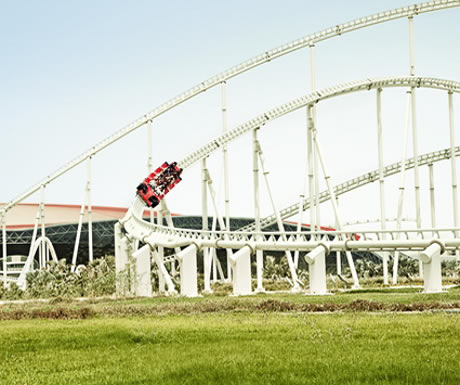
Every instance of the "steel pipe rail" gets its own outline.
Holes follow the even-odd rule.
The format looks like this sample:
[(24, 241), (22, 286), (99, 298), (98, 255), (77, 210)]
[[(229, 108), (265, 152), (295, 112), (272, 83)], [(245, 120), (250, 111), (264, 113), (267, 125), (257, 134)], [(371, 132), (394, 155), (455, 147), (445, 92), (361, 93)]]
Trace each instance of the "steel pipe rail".
[(81, 163), (150, 121), (192, 98), (213, 87), (254, 68), (295, 51), (344, 34), (370, 26), (398, 19), (460, 6), (460, 0), (437, 0), (398, 8), (364, 17), (359, 18), (352, 21), (340, 24), (306, 36), (260, 54), (221, 73), (202, 82), (145, 114), (95, 145), (57, 170), (46, 177), (36, 185), (30, 188), (9, 202), (1, 208), (0, 213), (4, 214), (18, 203), (22, 201), (40, 189), (41, 186), (45, 186)]

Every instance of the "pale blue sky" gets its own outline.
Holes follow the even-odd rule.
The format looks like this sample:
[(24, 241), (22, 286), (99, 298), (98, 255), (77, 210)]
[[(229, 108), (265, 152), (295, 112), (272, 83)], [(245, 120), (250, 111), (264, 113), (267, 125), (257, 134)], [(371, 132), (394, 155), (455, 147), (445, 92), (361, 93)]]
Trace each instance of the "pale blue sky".
[[(246, 59), (300, 37), (340, 23), (377, 12), (414, 3), (402, 0), (371, 1), (359, 0), (292, 1), (142, 1), (0, 1), (0, 40), (1, 54), (0, 89), (1, 177), (0, 202), (8, 201), (52, 171), (144, 113), (192, 86)], [(319, 44), (316, 49), (318, 88), (341, 82), (376, 76), (408, 74), (408, 21), (404, 19), (358, 31)], [(308, 50), (302, 50), (228, 82), (229, 129), (274, 106), (310, 91)], [(221, 132), (219, 89), (214, 89), (156, 121), (155, 162), (180, 159)], [(460, 80), (460, 8), (417, 16), (415, 21), (416, 74)], [(145, 172), (146, 155), (145, 130), (141, 130), (96, 157), (94, 164), (94, 204), (128, 206), (133, 196), (133, 189)], [(357, 97), (332, 102), (323, 114), (318, 110), (319, 127), (330, 127), (330, 163), (339, 164), (331, 154), (337, 155), (334, 142), (343, 142), (338, 124), (355, 129), (370, 143), (363, 151), (372, 161), (360, 162), (355, 147), (345, 152), (351, 159), (345, 170), (333, 169), (337, 182), (376, 167), (374, 131), (367, 138), (368, 125), (375, 125), (375, 114), (363, 112), (358, 106), (372, 106), (373, 96)], [(298, 134), (303, 132), (302, 114), (293, 115), (276, 124), (293, 129), (282, 136), (292, 140), (280, 145), (279, 130), (260, 138), (266, 150), (274, 181), (282, 178), (280, 147), (289, 152), (303, 153)], [(81, 203), (85, 168), (79, 168), (48, 189), (47, 200), (54, 203)], [(196, 180), (171, 194), (172, 211), (195, 213), (200, 212), (198, 169), (190, 171), (187, 178)], [(232, 185), (234, 215), (253, 215), (251, 194), (242, 195), (239, 187), (250, 180), (250, 166), (247, 176)], [(442, 96), (430, 96), (419, 102), (427, 115), (419, 118), (420, 124), (445, 121), (446, 113), (440, 121), (438, 110), (444, 108)], [(246, 156), (250, 161), (249, 144), (242, 140), (235, 144), (231, 172), (238, 178)], [(401, 121), (404, 99), (402, 92), (387, 99), (386, 122)], [(448, 146), (447, 139), (439, 142), (428, 133), (421, 140), (421, 147), (427, 151)], [(280, 206), (293, 202), (300, 192), (275, 189)], [(387, 161), (399, 160), (400, 145), (387, 149)], [(214, 174), (218, 180), (220, 158), (216, 157)], [(392, 143), (392, 134), (388, 130), (387, 143)], [(355, 216), (353, 210), (348, 210), (345, 217)], [(356, 112), (346, 120), (341, 114), (350, 114)], [(37, 194), (28, 201), (39, 200)], [(301, 162), (301, 155), (292, 162)]]

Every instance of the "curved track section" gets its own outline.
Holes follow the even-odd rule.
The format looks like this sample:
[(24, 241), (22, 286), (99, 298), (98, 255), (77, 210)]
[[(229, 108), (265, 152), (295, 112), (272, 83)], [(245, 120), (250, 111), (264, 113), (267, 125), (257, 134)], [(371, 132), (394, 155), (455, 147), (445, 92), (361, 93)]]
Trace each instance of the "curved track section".
[(10, 209), (40, 189), (78, 165), (90, 157), (104, 149), (150, 121), (203, 92), (212, 88), (221, 83), (261, 65), (298, 50), (335, 37), (360, 29), (374, 25), (398, 19), (460, 6), (460, 0), (438, 0), (402, 7), (360, 18), (311, 34), (260, 54), (221, 73), (209, 79), (202, 82), (140, 117), (131, 123), (122, 128), (109, 137), (98, 143), (45, 178), (40, 182), (15, 198), (1, 208), (0, 215), (4, 215)]
[[(172, 228), (153, 224), (142, 220), (142, 215), (146, 207), (140, 198), (136, 197), (135, 201), (125, 217), (120, 221), (129, 237), (136, 239), (154, 246), (176, 247), (196, 244), (202, 247), (224, 247), (228, 243), (243, 246), (254, 242), (255, 225), (251, 224), (241, 229), (237, 232), (209, 231)], [(379, 178), (379, 170), (374, 170), (333, 187), (337, 195), (341, 195), (375, 181)], [(417, 159), (419, 166), (450, 159), (450, 148), (420, 155)], [(275, 238), (280, 236), (281, 232), (267, 232), (262, 234), (262, 240), (257, 247), (264, 249), (264, 244), (282, 250), (278, 241), (275, 247)], [(405, 239), (409, 240), (412, 235), (431, 237), (433, 229), (408, 230), (390, 231), (393, 238), (397, 232), (404, 234)], [(296, 238), (291, 237), (288, 241), (292, 249), (299, 248), (299, 242), (309, 242), (309, 235), (294, 233)], [(384, 167), (384, 179), (401, 171), (402, 161)], [(279, 212), (283, 220), (297, 213), (299, 205), (297, 203)], [(369, 232), (359, 232), (360, 237), (366, 240), (373, 239), (381, 239), (382, 231), (371, 231)], [(354, 235), (356, 231), (339, 232), (335, 231), (319, 231), (326, 236), (343, 235), (350, 237)], [(262, 228), (276, 223), (276, 216), (272, 215), (261, 220)], [(322, 191), (320, 195), (320, 204), (330, 199), (329, 191)], [(412, 169), (416, 160), (412, 158), (405, 163), (405, 170)], [(455, 151), (455, 156), (460, 156), (460, 146), (456, 146)], [(307, 198), (304, 202), (304, 210), (309, 207), (310, 202)], [(436, 232), (452, 233), (453, 229), (445, 230), (440, 229)], [(282, 243), (285, 248), (287, 243)]]

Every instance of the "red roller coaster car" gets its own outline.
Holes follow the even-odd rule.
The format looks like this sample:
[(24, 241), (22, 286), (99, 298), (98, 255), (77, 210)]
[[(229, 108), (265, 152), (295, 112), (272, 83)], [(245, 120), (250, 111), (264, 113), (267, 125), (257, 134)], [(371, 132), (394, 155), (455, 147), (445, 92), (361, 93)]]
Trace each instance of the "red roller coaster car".
[(152, 208), (158, 205), (159, 203), (170, 190), (178, 183), (182, 180), (180, 176), (183, 169), (178, 167), (176, 162), (169, 164), (165, 162), (146, 178), (145, 178), (143, 182), (137, 186), (137, 194), (141, 197), (148, 207)]

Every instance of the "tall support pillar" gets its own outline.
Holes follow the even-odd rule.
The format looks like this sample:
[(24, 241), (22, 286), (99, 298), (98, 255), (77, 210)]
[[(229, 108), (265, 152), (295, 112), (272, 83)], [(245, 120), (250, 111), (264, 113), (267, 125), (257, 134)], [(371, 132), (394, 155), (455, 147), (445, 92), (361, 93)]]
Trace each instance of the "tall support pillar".
[[(225, 222), (227, 230), (230, 230), (230, 209), (229, 186), (228, 157), (227, 144), (222, 145), (223, 157), (224, 181), (224, 189), (225, 211)], [(227, 106), (226, 87), (226, 83), (227, 82), (223, 81), (221, 90), (222, 112), (223, 135), (227, 132)], [(227, 280), (231, 283), (231, 262), (230, 258), (231, 254), (231, 249), (226, 249), (227, 257)]]
[[(384, 181), (384, 173), (383, 150), (382, 125), (381, 95), (383, 89), (379, 88), (377, 90), (377, 126), (378, 148), (379, 181), (380, 214), (381, 230), (386, 230), (385, 198)], [(388, 286), (388, 254), (384, 252), (381, 253), (383, 261), (383, 276), (384, 284)], [(386, 234), (382, 232), (382, 239), (386, 239)]]
[[(410, 122), (411, 110), (410, 106), (411, 102), (411, 91), (409, 90), (406, 94), (406, 118), (404, 132), (402, 153), (400, 178), (399, 191), (398, 201), (397, 222), (397, 230), (401, 229), (401, 225), (402, 217), (404, 196), (405, 184), (405, 176), (407, 156), (407, 147), (409, 127)], [(393, 284), (397, 284), (398, 275), (398, 271), (399, 253), (397, 250), (394, 255), (393, 274)], [(397, 237), (399, 240), (399, 232)]]
[[(313, 202), (311, 199), (311, 205), (314, 201), (315, 219), (315, 224), (313, 228), (316, 230), (320, 230), (320, 212), (319, 191), (320, 193), (319, 184), (319, 165), (318, 156), (316, 152), (316, 149), (313, 145), (312, 152), (313, 150), (314, 184), (315, 197)], [(311, 63), (310, 67), (311, 71), (311, 88), (312, 92), (316, 91), (316, 75), (315, 52), (315, 45), (311, 43), (310, 48), (310, 57)], [(316, 107), (312, 106), (313, 119), (314, 127), (317, 127)]]
[(1, 216), (2, 234), (2, 252), (3, 262), (2, 266), (3, 272), (3, 280), (5, 287), (7, 283), (7, 246), (6, 231), (6, 227), (5, 214)]
[[(153, 153), (152, 142), (153, 138), (152, 129), (152, 120), (147, 121), (147, 171), (149, 175), (153, 172)], [(154, 224), (154, 213), (153, 209), (149, 208), (150, 216), (150, 222)]]
[[(203, 158), (201, 162), (202, 190), (202, 230), (207, 231), (208, 229), (208, 210), (207, 187), (207, 175), (206, 168), (207, 170), (206, 162), (206, 158)], [(204, 293), (211, 293), (212, 291), (210, 286), (211, 268), (211, 259), (212, 257), (209, 248), (203, 248), (203, 260), (204, 282)]]
[[(258, 128), (253, 129), (253, 139), (252, 143), (253, 147), (253, 188), (254, 210), (255, 226), (256, 236), (256, 240), (260, 239), (261, 228), (260, 219), (260, 208), (259, 203), (260, 199), (259, 184), (259, 169), (258, 146)], [(263, 250), (256, 250), (256, 265), (257, 285), (256, 292), (264, 292), (263, 281)]]
[[(418, 155), (418, 137), (416, 121), (416, 94), (415, 89), (413, 86), (411, 89), (411, 115), (412, 131), (413, 147), (414, 169), (414, 183), (415, 193), (416, 215), (416, 223), (417, 229), (421, 229), (421, 216), (420, 193), (419, 166)], [(419, 260), (419, 275), (421, 279), (423, 276), (423, 263)]]
[(92, 160), (92, 156), (87, 158), (87, 199), (88, 221), (88, 242), (89, 262), (93, 262), (93, 242), (92, 221), (92, 200), (91, 193), (92, 175), (91, 164)]
[[(456, 168), (455, 145), (455, 138), (454, 121), (453, 98), (453, 92), (449, 91), (448, 95), (449, 117), (450, 144), (451, 166), (452, 193), (453, 205), (453, 216), (454, 226), (456, 229), (459, 225), (458, 220), (458, 203), (457, 180)], [(458, 237), (458, 232), (456, 232), (455, 236)], [(459, 258), (459, 254), (457, 251), (457, 258)]]
[[(308, 168), (308, 177), (309, 197), (310, 205), (309, 209), (310, 213), (310, 233), (316, 231), (316, 214), (313, 203), (315, 198), (314, 194), (315, 188), (314, 181), (314, 177), (313, 156), (314, 158), (313, 149), (312, 135), (313, 127), (312, 106), (308, 104), (307, 109), (307, 123), (308, 127), (307, 134), (307, 146)], [(310, 239), (313, 240), (315, 236), (311, 235)]]
[[(414, 160), (414, 182), (415, 194), (416, 216), (416, 223), (417, 229), (421, 229), (420, 197), (419, 169), (418, 164), (418, 141), (416, 121), (416, 105), (415, 98), (416, 96), (415, 87), (411, 87), (411, 101), (412, 123), (413, 154)], [(409, 50), (410, 72), (410, 76), (415, 76), (414, 46), (413, 15), (408, 17), (409, 25)], [(423, 278), (423, 263), (419, 260), (419, 276)]]

